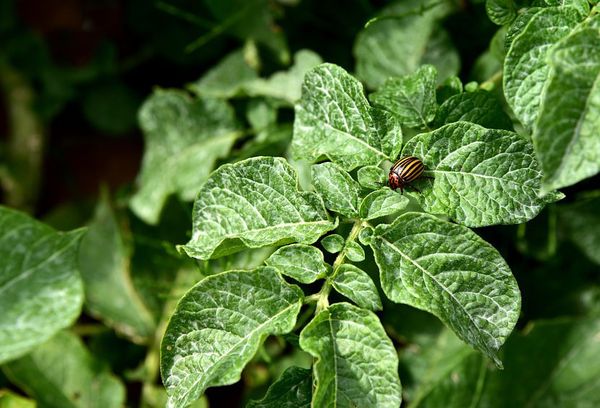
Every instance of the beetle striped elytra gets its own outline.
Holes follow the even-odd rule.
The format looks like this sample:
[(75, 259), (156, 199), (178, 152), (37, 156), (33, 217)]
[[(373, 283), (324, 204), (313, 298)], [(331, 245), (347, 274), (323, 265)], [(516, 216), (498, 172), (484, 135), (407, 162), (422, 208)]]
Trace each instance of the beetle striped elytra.
[(424, 164), (419, 158), (412, 156), (408, 156), (399, 159), (391, 168), (389, 172), (388, 180), (390, 188), (394, 190), (399, 188), (403, 194), (403, 190), (407, 185), (421, 176), (424, 170)]

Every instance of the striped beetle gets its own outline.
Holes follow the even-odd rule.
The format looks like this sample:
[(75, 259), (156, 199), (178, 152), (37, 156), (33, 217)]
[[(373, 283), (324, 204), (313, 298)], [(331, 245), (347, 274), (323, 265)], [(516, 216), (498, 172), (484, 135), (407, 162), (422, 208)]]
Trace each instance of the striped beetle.
[[(424, 165), (419, 158), (412, 156), (408, 156), (399, 159), (390, 169), (388, 179), (389, 187), (394, 190), (400, 188), (402, 194), (403, 190), (407, 185), (421, 176), (424, 170)], [(418, 191), (420, 190), (414, 188)]]

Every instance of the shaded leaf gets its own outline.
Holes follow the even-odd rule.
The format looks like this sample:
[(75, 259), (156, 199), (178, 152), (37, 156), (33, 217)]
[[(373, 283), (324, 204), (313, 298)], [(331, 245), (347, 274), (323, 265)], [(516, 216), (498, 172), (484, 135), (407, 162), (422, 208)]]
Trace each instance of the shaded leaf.
[(413, 155), (419, 157), (425, 165), (425, 174), (434, 177), (433, 182), (426, 180), (427, 185), (420, 197), (421, 202), (427, 212), (445, 214), (459, 223), (472, 227), (476, 227), (497, 224), (511, 224), (524, 222), (536, 216), (547, 202), (554, 201), (559, 197), (553, 194), (543, 199), (537, 198), (541, 179), (541, 173), (530, 143), (515, 133), (503, 130), (486, 129), (478, 125), (466, 122), (454, 122), (432, 132), (419, 135), (411, 139), (403, 148), (403, 155)]
[(360, 219), (369, 220), (393, 214), (405, 208), (409, 202), (408, 198), (386, 187), (372, 192), (365, 197), (361, 202), (359, 211)]
[(560, 225), (566, 229), (568, 236), (588, 258), (598, 264), (600, 264), (600, 214), (598, 210), (600, 207), (600, 194), (597, 193), (589, 197), (585, 197), (571, 204), (559, 206), (558, 211), (560, 219)]
[(377, 289), (372, 279), (366, 272), (355, 266), (350, 264), (343, 264), (335, 271), (332, 285), (337, 291), (351, 300), (359, 306), (363, 308), (375, 311), (383, 309)]
[(184, 295), (171, 318), (161, 345), (161, 372), (169, 397), (168, 407), (183, 407), (199, 398), (207, 387), (233, 384), (239, 380), (242, 369), (253, 356), (266, 336), (272, 334), (283, 334), (292, 331), (302, 303), (303, 292), (297, 287), (287, 284), (279, 275), (275, 268), (261, 267), (251, 271), (230, 271), (205, 278)]
[(440, 127), (446, 124), (461, 121), (472, 122), (487, 128), (496, 129), (513, 130), (512, 121), (504, 111), (500, 102), (493, 93), (483, 90), (477, 90), (473, 92), (464, 92), (450, 97), (439, 107), (434, 121), (435, 127)]
[(401, 388), (397, 370), (398, 361), (397, 354), (376, 315), (369, 311), (344, 303), (337, 303), (322, 311), (305, 327), (300, 336), (300, 344), (303, 350), (307, 351), (317, 359), (313, 368), (313, 376), (315, 384), (313, 391), (312, 406), (319, 407), (399, 407), (401, 400)]
[(401, 124), (410, 127), (428, 128), (428, 123), (434, 119), (437, 107), (435, 90), (437, 81), (437, 70), (432, 65), (424, 65), (412, 74), (399, 77), (394, 77), (387, 79), (377, 92), (371, 94), (369, 98), (372, 103), (389, 111), (396, 116)]
[(84, 230), (77, 230), (66, 233), (57, 232), (48, 226), (29, 217), (21, 212), (0, 206), (0, 295), (0, 363), (20, 357), (50, 338), (60, 330), (71, 325), (79, 315), (83, 302), (83, 286), (79, 275), (77, 261), (77, 252)]
[(407, 304), (434, 314), (447, 325), (464, 341), (478, 349), (500, 366), (498, 351), (512, 330), (519, 316), (521, 300), (517, 284), (505, 262), (496, 250), (469, 229), (423, 213), (404, 213), (391, 225), (379, 225), (375, 229), (371, 244), (379, 270), (382, 288), (388, 298), (394, 302)]
[(292, 366), (285, 371), (277, 381), (270, 386), (266, 394), (261, 400), (253, 401), (246, 405), (247, 408), (311, 408), (312, 382), (311, 370)]
[(328, 209), (341, 214), (349, 218), (353, 218), (358, 216), (359, 197), (360, 187), (358, 183), (345, 171), (333, 163), (327, 162), (321, 164), (313, 165), (311, 169), (313, 186), (318, 193), (323, 197), (325, 205)]
[(69, 332), (59, 332), (52, 339), (38, 347), (31, 353), (4, 366), (5, 371), (14, 382), (24, 389), (37, 401), (40, 406), (52, 408), (119, 408), (125, 405), (125, 386), (97, 360), (85, 347), (81, 340), (75, 335)]
[(303, 85), (302, 97), (295, 110), (294, 133), (292, 144), (292, 153), (295, 158), (313, 162), (324, 156), (348, 171), (362, 165), (376, 165), (386, 159), (393, 160), (397, 155), (401, 146), (402, 138), (401, 128), (389, 113), (372, 109), (363, 93), (363, 88), (359, 81), (354, 78), (341, 68), (332, 64), (321, 64), (306, 74)]
[(246, 247), (251, 248), (295, 242), (313, 243), (324, 233), (336, 227), (330, 219), (319, 196), (315, 193), (299, 191), (297, 175), (290, 165), (282, 158), (264, 157), (256, 157), (232, 164), (223, 165), (215, 171), (201, 189), (194, 206), (192, 239), (186, 245), (181, 247), (189, 256), (200, 259), (214, 258), (236, 252)]
[(269, 258), (265, 260), (266, 264), (275, 268), (281, 273), (297, 280), (302, 283), (308, 284), (325, 277), (328, 271), (327, 266), (324, 261), (322, 252), (317, 248), (312, 246), (301, 244), (295, 244), (282, 247), (272, 254)]
[(162, 209), (168, 196), (175, 193), (183, 200), (189, 201), (195, 197), (201, 185), (207, 178), (217, 159), (228, 154), (235, 140), (239, 135), (239, 130), (232, 108), (224, 101), (216, 99), (191, 99), (183, 92), (172, 90), (157, 90), (142, 106), (139, 116), (140, 124), (144, 132), (146, 146), (139, 181), (139, 189), (131, 200), (130, 205), (135, 214), (146, 222), (153, 224), (157, 223)]

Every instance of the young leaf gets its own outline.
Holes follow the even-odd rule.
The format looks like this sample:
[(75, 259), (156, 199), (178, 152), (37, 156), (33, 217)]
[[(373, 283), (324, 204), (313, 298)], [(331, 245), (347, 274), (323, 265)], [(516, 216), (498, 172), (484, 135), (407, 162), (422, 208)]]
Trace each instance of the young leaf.
[(428, 128), (428, 123), (434, 119), (437, 107), (435, 90), (437, 81), (437, 70), (432, 65), (424, 65), (412, 74), (399, 77), (394, 77), (387, 79), (377, 92), (373, 93), (369, 96), (370, 101), (376, 106), (382, 107), (398, 117), (399, 122), (403, 125), (410, 127)]
[(375, 311), (382, 309), (381, 301), (376, 287), (370, 276), (366, 272), (351, 264), (341, 264), (335, 273), (332, 285), (339, 293), (345, 296), (361, 307), (367, 309)]
[(223, 165), (215, 171), (201, 189), (194, 206), (192, 239), (186, 245), (181, 247), (189, 256), (200, 259), (215, 258), (242, 250), (246, 247), (254, 248), (276, 244), (280, 245), (293, 242), (313, 243), (324, 233), (335, 228), (336, 224), (331, 221), (318, 194), (299, 191), (297, 174), (283, 158), (263, 157), (256, 157), (232, 164)]
[[(581, 19), (576, 9), (568, 6), (558, 7), (541, 8), (532, 15), (527, 15), (528, 19), (519, 34), (512, 36), (515, 30), (510, 30), (506, 40), (513, 40), (505, 58), (503, 78), (503, 87), (507, 101), (519, 119), (527, 127), (531, 129), (537, 118), (545, 84), (548, 78), (550, 68), (546, 57), (548, 52), (554, 44), (569, 33)], [(518, 19), (515, 23), (520, 28), (524, 21)]]
[(146, 222), (153, 224), (157, 223), (162, 209), (168, 196), (176, 193), (182, 200), (192, 200), (196, 195), (202, 182), (206, 180), (217, 159), (228, 154), (235, 140), (239, 135), (239, 131), (232, 108), (224, 101), (216, 99), (190, 99), (185, 93), (171, 90), (157, 90), (142, 106), (139, 116), (140, 124), (144, 132), (146, 145), (139, 182), (140, 188), (132, 198), (130, 205), (135, 214)]
[(328, 209), (341, 214), (349, 218), (354, 218), (358, 216), (358, 210), (360, 186), (350, 175), (335, 164), (330, 162), (314, 165), (311, 168), (313, 186), (318, 193), (323, 197), (325, 205)]
[(268, 79), (258, 78), (247, 83), (244, 87), (245, 91), (251, 96), (259, 96), (272, 97), (286, 102), (292, 105), (298, 101), (301, 97), (301, 89), (303, 80), (306, 73), (313, 68), (322, 63), (322, 61), (319, 55), (309, 50), (300, 50), (294, 56), (294, 64), (288, 71), (276, 72)]
[(536, 216), (547, 202), (556, 200), (557, 196), (552, 195), (544, 199), (538, 198), (541, 173), (530, 143), (515, 133), (502, 130), (486, 129), (478, 125), (466, 122), (456, 122), (442, 127), (432, 132), (419, 135), (411, 139), (403, 148), (403, 155), (414, 155), (420, 158), (425, 165), (425, 174), (434, 177), (433, 186), (424, 188), (420, 198), (425, 210), (431, 213), (443, 213), (459, 223), (472, 227), (477, 227), (498, 224), (511, 224), (524, 222)]
[(277, 381), (270, 386), (264, 398), (258, 401), (250, 401), (246, 408), (311, 408), (312, 384), (312, 379), (311, 370), (292, 366), (285, 371)]
[(83, 286), (78, 272), (77, 257), (78, 247), (84, 231), (78, 230), (66, 233), (60, 233), (20, 212), (0, 206), (0, 293), (0, 363), (20, 357), (51, 337), (60, 330), (71, 325), (80, 313), (83, 301)]
[(317, 248), (312, 246), (301, 244), (294, 244), (286, 246), (280, 248), (265, 261), (265, 264), (274, 267), (282, 274), (289, 276), (302, 283), (308, 284), (325, 277), (328, 271), (327, 265), (325, 264), (322, 252)]
[(169, 397), (168, 408), (184, 407), (200, 397), (207, 387), (232, 384), (239, 380), (242, 369), (253, 356), (266, 336), (272, 334), (283, 334), (292, 331), (302, 303), (303, 292), (297, 287), (287, 284), (279, 275), (275, 268), (261, 267), (251, 271), (231, 271), (207, 277), (191, 289), (180, 301), (168, 325), (161, 346), (161, 372)]
[(137, 294), (133, 286), (130, 275), (130, 254), (123, 241), (120, 229), (108, 199), (105, 194), (97, 205), (94, 218), (86, 234), (81, 243), (79, 253), (79, 263), (81, 276), (84, 284), (86, 306), (92, 315), (100, 318), (110, 326), (139, 342), (146, 340), (154, 333), (154, 319)]
[(402, 141), (401, 129), (391, 114), (372, 109), (364, 95), (361, 83), (341, 68), (332, 64), (321, 64), (307, 73), (304, 80), (301, 100), (296, 106), (296, 114), (294, 124), (294, 135), (292, 143), (292, 153), (295, 158), (315, 162), (324, 155), (348, 171), (362, 165), (376, 165), (386, 159), (393, 160), (398, 154)]
[(542, 188), (543, 194), (555, 189), (572, 185), (583, 179), (594, 175), (600, 172), (600, 139), (597, 134), (600, 124), (600, 17), (596, 14), (584, 22), (572, 33), (553, 48), (548, 59), (550, 68), (550, 72), (543, 95), (538, 119), (533, 134), (533, 142), (544, 173)]
[(242, 92), (244, 84), (259, 77), (257, 73), (245, 60), (244, 49), (239, 49), (229, 54), (221, 61), (207, 72), (198, 80), (188, 86), (189, 90), (201, 96), (227, 99), (236, 96)]
[(497, 364), (502, 365), (496, 353), (513, 329), (519, 315), (521, 299), (517, 284), (509, 268), (496, 250), (467, 228), (441, 220), (431, 215), (420, 213), (404, 213), (391, 225), (378, 225), (370, 243), (380, 272), (381, 285), (387, 297), (394, 302), (407, 304), (432, 313), (450, 327), (461, 339), (484, 353)]
[(358, 183), (363, 187), (370, 189), (378, 189), (387, 183), (387, 177), (383, 169), (379, 167), (375, 166), (366, 166), (360, 168), (357, 173)]
[(401, 402), (401, 387), (398, 375), (398, 360), (396, 352), (376, 315), (369, 311), (344, 303), (337, 303), (322, 311), (305, 327), (300, 336), (300, 346), (317, 359), (314, 365), (313, 374), (315, 384), (311, 407), (399, 407)]
[(393, 214), (405, 208), (409, 202), (408, 198), (386, 187), (372, 192), (365, 197), (360, 204), (359, 213), (361, 219), (369, 220)]
[(513, 130), (512, 121), (504, 111), (500, 103), (493, 93), (482, 90), (477, 90), (473, 92), (460, 93), (448, 98), (439, 108), (436, 115), (434, 123), (435, 127), (440, 127), (446, 124), (459, 121), (463, 121), (475, 123), (487, 128), (496, 129)]
[(341, 235), (337, 234), (332, 234), (325, 237), (321, 240), (321, 244), (326, 251), (333, 254), (338, 253), (343, 249), (345, 241)]
[(487, 0), (485, 5), (487, 14), (491, 21), (498, 25), (505, 25), (511, 23), (517, 15), (517, 11), (513, 0)]
[(382, 17), (374, 21), (358, 34), (354, 47), (354, 53), (356, 60), (356, 74), (371, 89), (379, 88), (389, 77), (411, 74), (421, 65), (429, 63), (437, 67), (441, 80), (458, 73), (460, 62), (458, 55), (447, 34), (437, 23), (438, 19), (450, 12), (450, 2), (440, 2), (427, 4), (424, 0), (407, 1), (397, 2), (383, 10)]
[(345, 246), (346, 256), (350, 261), (355, 262), (362, 262), (365, 258), (365, 254), (364, 250), (361, 245), (354, 241), (348, 241)]
[(77, 336), (67, 331), (59, 332), (47, 342), (36, 348), (29, 354), (4, 366), (6, 372), (12, 381), (27, 391), (34, 398), (40, 406), (56, 408), (119, 408), (125, 405), (125, 386), (97, 360), (92, 355)]
[(558, 207), (560, 219), (560, 225), (565, 227), (568, 236), (589, 259), (600, 265), (600, 214), (598, 210), (600, 207), (600, 193), (597, 192), (594, 196), (582, 199), (570, 204)]

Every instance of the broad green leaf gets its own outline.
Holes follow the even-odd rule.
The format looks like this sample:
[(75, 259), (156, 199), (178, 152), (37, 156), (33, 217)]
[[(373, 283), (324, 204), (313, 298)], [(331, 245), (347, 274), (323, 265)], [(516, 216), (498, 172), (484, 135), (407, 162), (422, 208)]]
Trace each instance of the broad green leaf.
[(36, 408), (37, 405), (35, 401), (26, 398), (7, 390), (0, 389), (0, 408)]
[(192, 238), (182, 249), (191, 257), (202, 259), (214, 258), (236, 252), (247, 247), (252, 248), (296, 242), (305, 243), (313, 243), (324, 233), (335, 228), (336, 224), (330, 219), (319, 196), (315, 193), (299, 191), (297, 174), (283, 158), (263, 157), (256, 157), (232, 164), (226, 164), (217, 169), (202, 187), (194, 205)]
[(432, 354), (427, 362), (428, 368), (420, 382), (417, 394), (409, 407), (439, 407), (458, 408), (473, 406), (496, 408), (513, 406), (539, 408), (552, 407), (594, 407), (600, 403), (600, 386), (597, 379), (600, 374), (600, 343), (597, 339), (600, 332), (600, 324), (597, 319), (562, 319), (553, 321), (541, 321), (532, 323), (524, 333), (516, 333), (509, 338), (504, 349), (505, 370), (498, 370), (489, 366), (483, 358), (465, 346), (461, 346), (453, 336), (446, 332), (442, 334), (435, 346), (439, 351)]
[(425, 210), (431, 213), (441, 213), (464, 225), (476, 227), (498, 224), (512, 224), (524, 222), (536, 216), (546, 203), (555, 200), (559, 197), (553, 194), (543, 200), (538, 197), (541, 175), (531, 144), (516, 133), (503, 130), (487, 129), (475, 124), (466, 122), (456, 122), (442, 127), (432, 132), (419, 135), (411, 139), (403, 148), (403, 155), (413, 155), (419, 157), (425, 165), (425, 175), (434, 177), (434, 180), (424, 180), (420, 200)]
[(304, 80), (301, 100), (296, 106), (296, 114), (294, 124), (294, 137), (292, 143), (292, 155), (296, 158), (315, 162), (324, 155), (348, 171), (362, 165), (376, 165), (386, 159), (393, 160), (398, 154), (402, 141), (401, 127), (389, 113), (372, 108), (365, 97), (361, 83), (341, 68), (332, 64), (321, 64), (307, 73)]
[(503, 87), (507, 101), (520, 121), (528, 128), (532, 128), (538, 116), (543, 95), (543, 90), (549, 77), (550, 66), (547, 60), (547, 55), (552, 46), (571, 31), (581, 19), (576, 9), (567, 6), (559, 7), (541, 8), (521, 19), (516, 19), (515, 24), (520, 30), (517, 35), (515, 29), (510, 29), (506, 39), (511, 42), (504, 62)]
[(387, 110), (396, 116), (401, 124), (410, 127), (428, 128), (428, 123), (432, 121), (435, 117), (437, 107), (435, 90), (437, 81), (437, 70), (432, 65), (424, 65), (412, 74), (399, 77), (394, 77), (387, 79), (377, 92), (373, 93), (369, 96), (369, 100), (375, 105)]
[(335, 164), (330, 162), (314, 165), (311, 167), (312, 178), (312, 182), (315, 189), (323, 198), (326, 207), (349, 218), (353, 218), (358, 216), (360, 185), (345, 171)]
[(441, 80), (458, 73), (460, 61), (458, 55), (447, 34), (439, 25), (438, 19), (447, 14), (451, 9), (451, 2), (428, 3), (423, 0), (397, 2), (384, 10), (380, 19), (374, 21), (358, 34), (354, 47), (354, 53), (356, 60), (356, 74), (369, 88), (374, 89), (378, 88), (390, 77), (410, 74), (423, 64), (431, 64), (437, 67)]
[(84, 286), (86, 307), (90, 314), (101, 319), (108, 325), (138, 342), (142, 342), (149, 339), (154, 332), (154, 319), (137, 294), (131, 280), (130, 273), (130, 251), (125, 245), (123, 237), (108, 198), (104, 193), (101, 200), (97, 205), (94, 217), (80, 246), (79, 255), (79, 267)]
[(27, 355), (4, 366), (5, 371), (12, 381), (27, 391), (30, 396), (34, 398), (41, 407), (56, 408), (119, 408), (125, 406), (125, 387), (100, 361), (96, 360), (77, 336), (69, 332), (62, 331)]
[(248, 82), (258, 78), (258, 74), (256, 72), (245, 59), (244, 49), (239, 49), (229, 54), (221, 61), (207, 72), (197, 81), (187, 86), (191, 91), (201, 96), (208, 97), (223, 98), (227, 99), (239, 95), (243, 90), (244, 85)]
[(308, 284), (325, 277), (327, 275), (328, 269), (324, 261), (323, 254), (318, 248), (312, 246), (301, 244), (295, 244), (282, 247), (270, 256), (264, 263), (275, 268), (281, 273), (285, 275), (293, 278), (302, 283)]
[(511, 23), (516, 17), (517, 13), (516, 5), (514, 4), (514, 0), (487, 0), (485, 5), (487, 14), (491, 21), (499, 25), (503, 25)]
[(314, 388), (311, 407), (399, 407), (401, 402), (401, 387), (398, 375), (398, 358), (391, 341), (387, 336), (377, 316), (372, 312), (344, 303), (337, 303), (319, 313), (303, 330), (300, 335), (300, 346), (317, 359), (313, 367)]
[(596, 191), (595, 195), (583, 198), (571, 204), (565, 205), (558, 207), (560, 222), (560, 226), (565, 228), (568, 236), (588, 258), (598, 264), (600, 264), (600, 214), (598, 210), (600, 207), (600, 193)]
[(447, 99), (438, 109), (434, 123), (436, 127), (440, 127), (446, 124), (459, 121), (463, 121), (475, 123), (487, 128), (496, 129), (513, 130), (512, 121), (504, 111), (500, 102), (493, 93), (483, 90), (478, 90), (474, 92), (466, 92), (455, 95)]
[(358, 183), (363, 187), (371, 189), (378, 189), (387, 184), (387, 176), (384, 170), (379, 167), (375, 166), (366, 166), (360, 168), (357, 173)]
[(584, 22), (570, 35), (558, 43), (551, 51), (548, 58), (550, 70), (540, 108), (540, 112), (533, 134), (533, 142), (544, 173), (542, 188), (543, 194), (555, 189), (568, 186), (600, 172), (600, 139), (597, 134), (600, 124), (600, 17), (596, 14)]
[(312, 382), (311, 370), (292, 366), (285, 371), (277, 381), (270, 386), (266, 394), (261, 400), (253, 401), (246, 405), (246, 408), (311, 408)]
[(408, 198), (386, 187), (372, 192), (365, 197), (360, 204), (359, 213), (361, 219), (369, 220), (393, 214), (405, 208), (409, 202)]
[(285, 101), (292, 105), (301, 98), (301, 89), (303, 80), (306, 73), (313, 68), (322, 63), (322, 61), (319, 55), (309, 50), (300, 50), (294, 56), (294, 64), (288, 71), (276, 72), (267, 79), (258, 78), (247, 83), (244, 87), (245, 91), (251, 96), (260, 96), (271, 97)]
[(334, 274), (332, 285), (338, 292), (354, 302), (360, 307), (374, 311), (381, 310), (382, 306), (377, 289), (372, 279), (366, 272), (351, 264), (341, 264)]
[(382, 288), (388, 298), (394, 302), (407, 304), (434, 314), (454, 331), (461, 339), (484, 353), (500, 366), (498, 351), (512, 330), (519, 316), (521, 299), (517, 284), (509, 268), (497, 251), (468, 228), (453, 224), (424, 213), (404, 213), (391, 225), (380, 225), (376, 227), (370, 243), (379, 269)]
[(66, 233), (60, 233), (18, 211), (0, 206), (0, 295), (0, 363), (15, 359), (25, 354), (54, 335), (60, 330), (71, 325), (80, 314), (83, 301), (83, 286), (78, 272), (77, 253), (83, 230), (78, 230)]
[(358, 242), (354, 241), (347, 241), (344, 249), (345, 251), (345, 255), (350, 261), (355, 262), (362, 262), (365, 258), (365, 254), (364, 250)]
[(330, 253), (337, 253), (341, 251), (344, 247), (345, 239), (341, 235), (337, 234), (332, 234), (325, 237), (321, 240), (321, 244), (326, 251)]
[(207, 387), (233, 384), (239, 380), (242, 369), (253, 356), (264, 339), (268, 335), (288, 333), (292, 330), (302, 303), (303, 292), (297, 287), (287, 284), (273, 267), (261, 267), (251, 271), (230, 271), (208, 277), (198, 283), (181, 299), (167, 327), (161, 346), (161, 374), (169, 396), (168, 407), (183, 407), (199, 398)]
[(139, 190), (132, 198), (130, 205), (135, 214), (146, 222), (153, 224), (157, 223), (166, 200), (170, 194), (176, 194), (185, 201), (192, 200), (212, 170), (216, 160), (228, 154), (235, 140), (240, 134), (232, 108), (223, 100), (206, 98), (192, 99), (185, 93), (173, 90), (157, 90), (144, 104), (140, 110), (139, 119), (145, 138), (146, 145), (139, 182)]

